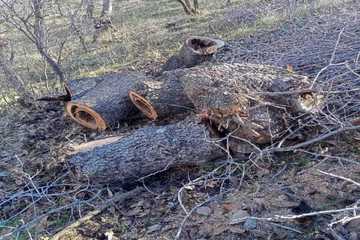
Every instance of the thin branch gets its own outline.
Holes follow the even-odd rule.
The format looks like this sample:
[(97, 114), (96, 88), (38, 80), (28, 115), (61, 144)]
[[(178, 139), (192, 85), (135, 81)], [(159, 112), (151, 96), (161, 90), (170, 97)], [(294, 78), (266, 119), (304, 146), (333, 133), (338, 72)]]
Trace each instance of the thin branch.
[(320, 173), (333, 177), (349, 182), (359, 187), (360, 187), (360, 183), (357, 182), (349, 178), (348, 178), (341, 176), (331, 173), (326, 172), (318, 169), (317, 171)]

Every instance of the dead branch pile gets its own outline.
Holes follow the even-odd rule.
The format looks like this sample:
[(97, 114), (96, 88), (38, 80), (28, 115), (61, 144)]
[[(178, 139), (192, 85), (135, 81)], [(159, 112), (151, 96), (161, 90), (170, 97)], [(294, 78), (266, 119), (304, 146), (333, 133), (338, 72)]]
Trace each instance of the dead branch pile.
[(337, 11), (342, 14), (335, 14), (331, 11), (318, 15), (313, 13), (303, 17), (292, 18), (268, 32), (262, 33), (250, 38), (248, 37), (228, 43), (227, 51), (223, 51), (217, 54), (216, 62), (250, 62), (260, 64), (269, 64), (287, 69), (310, 78), (312, 89), (316, 89), (323, 97), (324, 104), (320, 111), (304, 118), (296, 129), (279, 143), (274, 143), (270, 148), (284, 146), (290, 138), (297, 136), (303, 136), (308, 128), (318, 127), (317, 138), (341, 129), (345, 129), (359, 123), (360, 105), (360, 83), (359, 78), (360, 67), (359, 63), (360, 43), (360, 31), (359, 26), (360, 22), (354, 11), (346, 8), (353, 8), (354, 5), (339, 5)]
[[(85, 176), (98, 182), (106, 182), (119, 181), (123, 183), (128, 183), (175, 166), (190, 165), (198, 165), (212, 160), (250, 153), (256, 148), (270, 144), (278, 140), (288, 132), (290, 128), (296, 126), (296, 121), (308, 115), (319, 111), (322, 105), (321, 94), (317, 93), (317, 89), (311, 89), (311, 82), (307, 77), (295, 74), (279, 68), (269, 66), (250, 64), (227, 64), (215, 65), (207, 64), (193, 68), (176, 70), (164, 73), (159, 77), (153, 80), (139, 81), (129, 92), (129, 98), (142, 113), (152, 120), (171, 118), (177, 123), (157, 126), (145, 127), (135, 131), (124, 137), (90, 143), (77, 147), (78, 151), (70, 156), (70, 162), (76, 169), (79, 174), (80, 178)], [(190, 115), (184, 120), (176, 117), (179, 113)], [(193, 111), (186, 111), (189, 107)]]
[[(231, 157), (247, 154), (257, 158), (277, 152), (291, 151), (345, 131), (357, 129), (360, 106), (358, 101), (359, 91), (355, 61), (342, 63), (337, 62), (337, 52), (345, 30), (341, 30), (333, 43), (334, 47), (327, 65), (322, 67), (315, 76), (310, 71), (308, 76), (296, 74), (293, 67), (298, 70), (299, 66), (291, 65), (286, 69), (260, 64), (227, 63), (217, 64), (209, 63), (193, 67), (202, 61), (195, 61), (190, 64), (174, 65), (171, 71), (166, 71), (156, 78), (151, 78), (134, 73), (121, 73), (99, 83), (93, 78), (86, 87), (77, 87), (78, 93), (68, 83), (67, 90), (72, 99), (67, 105), (67, 112), (80, 119), (79, 124), (94, 129), (102, 130), (114, 123), (128, 121), (137, 116), (144, 116), (151, 120), (171, 119), (177, 123), (155, 127), (145, 127), (131, 133), (126, 137), (119, 138), (106, 144), (92, 143), (96, 147), (72, 154), (69, 161), (76, 169), (80, 177), (85, 176), (100, 182), (131, 182), (174, 166), (185, 165), (196, 165), (220, 158)], [(94, 116), (90, 110), (87, 115), (83, 113), (86, 106), (97, 111), (102, 118)], [(178, 54), (174, 57), (184, 62), (189, 55)], [(336, 74), (337, 66), (342, 69), (342, 74)], [(199, 44), (206, 47), (209, 40), (204, 38), (204, 44)], [(97, 119), (104, 119), (105, 124), (99, 124)], [(189, 46), (187, 41), (181, 51)], [(108, 114), (101, 115), (104, 108)], [(349, 69), (344, 75), (343, 68)], [(189, 116), (185, 121), (183, 116)]]

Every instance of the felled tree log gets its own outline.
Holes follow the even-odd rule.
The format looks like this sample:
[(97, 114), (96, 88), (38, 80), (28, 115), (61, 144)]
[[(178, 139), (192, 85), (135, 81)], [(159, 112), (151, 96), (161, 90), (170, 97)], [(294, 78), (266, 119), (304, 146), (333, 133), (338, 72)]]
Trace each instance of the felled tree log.
[(112, 143), (106, 144), (100, 142), (98, 147), (94, 144), (89, 148), (88, 144), (82, 152), (80, 147), (77, 148), (77, 153), (69, 157), (69, 162), (74, 166), (79, 177), (85, 179), (89, 178), (99, 183), (107, 183), (111, 182), (130, 183), (154, 173), (163, 171), (171, 167), (185, 165), (197, 165), (225, 156), (220, 148), (210, 141), (210, 134), (207, 128), (194, 119), (186, 119), (177, 123), (164, 126), (153, 126), (142, 128), (133, 132), (129, 136), (118, 139), (114, 138), (109, 141)]
[(183, 45), (178, 54), (171, 57), (167, 61), (162, 68), (162, 71), (168, 71), (180, 68), (187, 68), (195, 66), (201, 63), (210, 59), (219, 49), (223, 47), (225, 43), (221, 40), (204, 37), (193, 36), (186, 39)]
[(300, 113), (310, 113), (316, 111), (321, 105), (321, 97), (314, 90), (310, 89), (311, 84), (308, 78), (299, 75), (293, 74), (281, 69), (268, 66), (249, 64), (224, 64), (222, 65), (195, 67), (191, 69), (185, 74), (181, 76), (181, 81), (184, 85), (184, 90), (187, 95), (194, 104), (197, 111), (200, 112), (204, 119), (207, 119), (220, 130), (230, 134), (240, 142), (249, 141), (256, 144), (264, 144), (268, 143), (282, 135), (287, 130), (287, 115), (295, 116)]
[(72, 98), (76, 98), (80, 97), (85, 94), (89, 91), (94, 88), (100, 83), (105, 80), (107, 76), (101, 76), (99, 77), (93, 77), (77, 79), (73, 79), (68, 81), (64, 83), (64, 85), (66, 92), (70, 98), (70, 101)]
[(183, 88), (182, 84), (178, 78), (184, 73), (181, 71), (171, 71), (169, 72), (165, 72), (158, 78), (154, 81), (147, 81), (142, 84), (138, 87), (129, 92), (129, 96), (134, 105), (147, 117), (152, 120), (156, 120), (171, 117), (178, 114), (182, 114), (193, 110), (193, 104), (186, 95)]
[(128, 92), (136, 86), (141, 85), (141, 82), (145, 81), (146, 77), (142, 74), (131, 72), (122, 72), (94, 78), (85, 79), (77, 82), (68, 82), (66, 86), (67, 91), (71, 96), (71, 101), (67, 102), (65, 108), (66, 112), (70, 117), (71, 119), (85, 127), (96, 130), (102, 130), (115, 125), (122, 121), (128, 120), (135, 114), (137, 110), (128, 97)]

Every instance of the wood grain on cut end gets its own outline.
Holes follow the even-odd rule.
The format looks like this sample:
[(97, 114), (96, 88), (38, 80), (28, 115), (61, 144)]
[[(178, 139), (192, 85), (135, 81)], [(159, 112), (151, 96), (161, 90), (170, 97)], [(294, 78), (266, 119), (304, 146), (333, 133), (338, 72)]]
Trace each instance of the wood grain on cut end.
[(67, 105), (66, 110), (70, 117), (76, 122), (87, 128), (94, 129), (101, 131), (107, 128), (116, 127), (123, 122), (128, 121), (137, 117), (138, 111), (128, 96), (128, 92), (136, 87), (140, 88), (147, 77), (140, 73), (132, 71), (121, 71), (123, 72), (109, 74), (97, 77), (68, 81), (65, 85), (66, 90), (71, 97), (71, 101)]
[(88, 106), (84, 104), (69, 102), (67, 102), (65, 106), (65, 110), (68, 115), (73, 120), (83, 126), (87, 128), (88, 128), (101, 131), (106, 129), (107, 125), (105, 121), (101, 116), (101, 115)]
[(139, 94), (133, 91), (129, 91), (129, 96), (132, 102), (145, 116), (154, 121), (155, 120), (158, 118), (158, 115), (155, 109), (151, 103), (150, 101), (149, 101)]

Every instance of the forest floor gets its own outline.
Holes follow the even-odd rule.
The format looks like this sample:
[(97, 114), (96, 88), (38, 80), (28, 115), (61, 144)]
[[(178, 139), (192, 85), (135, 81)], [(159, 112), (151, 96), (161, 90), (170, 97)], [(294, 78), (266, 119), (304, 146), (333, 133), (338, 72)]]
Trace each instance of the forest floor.
[[(61, 239), (176, 239), (303, 239), (340, 239), (353, 240), (360, 239), (360, 218), (356, 210), (346, 211), (341, 209), (357, 206), (360, 202), (360, 134), (356, 132), (338, 135), (290, 153), (283, 153), (270, 157), (265, 156), (256, 162), (233, 159), (215, 162), (200, 168), (171, 169), (164, 173), (145, 179), (135, 186), (100, 185), (90, 182), (79, 182), (68, 167), (65, 156), (73, 145), (109, 136), (126, 134), (148, 122), (129, 123), (111, 131), (100, 133), (88, 131), (71, 122), (64, 114), (63, 107), (57, 103), (25, 103), (16, 110), (2, 113), (0, 128), (1, 137), (0, 148), (0, 239), (48, 239), (74, 221), (97, 209), (105, 202), (119, 193), (129, 191), (138, 186), (141, 192), (120, 203), (115, 202), (75, 228), (69, 230)], [(327, 65), (333, 56), (334, 63), (345, 58), (357, 58), (360, 49), (354, 47), (359, 40), (360, 27), (358, 15), (360, 7), (357, 1), (314, 1), (301, 3), (290, 11), (283, 8), (284, 1), (256, 1), (249, 3), (241, 0), (231, 7), (219, 10), (221, 14), (208, 13), (207, 17), (202, 16), (201, 20), (180, 18), (170, 25), (162, 25), (163, 31), (175, 31), (173, 43), (182, 44), (176, 38), (181, 35), (196, 33), (197, 27), (203, 29), (200, 33), (225, 39), (228, 45), (213, 59), (214, 63), (252, 62), (270, 64), (285, 68), (291, 65), (295, 71), (313, 78)], [(155, 73), (164, 61), (163, 57), (153, 58), (145, 64), (136, 56), (134, 64), (120, 68), (129, 67), (151, 74)], [(344, 35), (346, 41), (342, 43), (339, 37), (344, 28), (351, 28)], [(180, 30), (195, 22), (197, 26), (190, 31)], [(288, 217), (312, 212), (310, 216), (299, 218)], [(351, 221), (335, 222), (346, 217), (356, 217)], [(171, 53), (175, 46), (164, 45)], [(134, 5), (128, 6), (135, 9), (136, 1), (129, 1)], [(161, 38), (169, 40), (169, 36)]]

